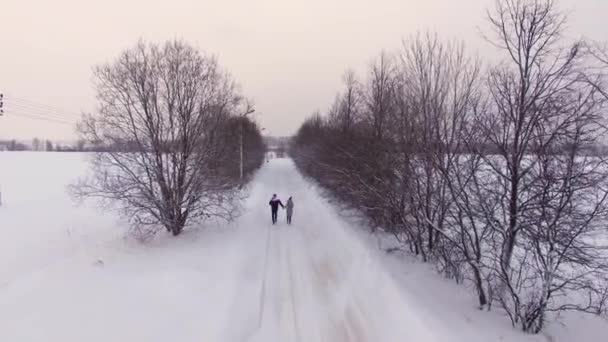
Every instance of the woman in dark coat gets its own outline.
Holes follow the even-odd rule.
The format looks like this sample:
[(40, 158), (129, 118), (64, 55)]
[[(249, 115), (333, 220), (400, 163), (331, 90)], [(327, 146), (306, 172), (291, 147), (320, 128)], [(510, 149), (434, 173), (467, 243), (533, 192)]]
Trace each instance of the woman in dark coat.
[(292, 197), (289, 197), (289, 198), (286, 204), (287, 223), (290, 224), (291, 224), (294, 206), (294, 203)]

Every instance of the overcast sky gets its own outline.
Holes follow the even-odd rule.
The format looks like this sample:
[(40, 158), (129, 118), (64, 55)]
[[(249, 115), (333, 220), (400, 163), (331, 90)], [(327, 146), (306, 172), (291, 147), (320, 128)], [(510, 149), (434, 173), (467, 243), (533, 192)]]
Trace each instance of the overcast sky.
[[(305, 117), (316, 109), (324, 110), (329, 106), (340, 83), (340, 77), (347, 67), (362, 71), (382, 49), (393, 50), (399, 46), (402, 38), (422, 30), (434, 30), (444, 37), (463, 39), (472, 53), (488, 56), (494, 52), (479, 36), (478, 30), (486, 28), (484, 13), (494, 0), (311, 0), (301, 1), (279, 0), (108, 0), (100, 1), (66, 0), (31, 1), (25, 0), (1, 0), (0, 5), (0, 92), (5, 94), (4, 116), (0, 118), (0, 139), (13, 138), (28, 139), (35, 136), (54, 139), (74, 139), (75, 133), (69, 122), (74, 121), (78, 112), (95, 110), (95, 101), (91, 78), (91, 67), (112, 60), (123, 50), (135, 44), (139, 38), (156, 41), (178, 38), (183, 39), (200, 49), (217, 55), (222, 66), (229, 70), (242, 86), (245, 94), (254, 100), (257, 113), (256, 119), (271, 135), (288, 135), (295, 132)], [(561, 0), (563, 9), (571, 11), (569, 32), (572, 36), (608, 40), (608, 0)], [(44, 121), (50, 115), (63, 123)]]

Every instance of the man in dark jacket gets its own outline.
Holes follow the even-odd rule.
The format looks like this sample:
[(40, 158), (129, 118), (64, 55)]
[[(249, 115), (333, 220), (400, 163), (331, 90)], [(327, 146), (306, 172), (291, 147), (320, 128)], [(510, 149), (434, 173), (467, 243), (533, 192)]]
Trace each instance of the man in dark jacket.
[(284, 206), (280, 200), (278, 199), (276, 194), (273, 194), (273, 195), (269, 203), (271, 207), (272, 224), (276, 224), (277, 220), (278, 209), (280, 205), (283, 209), (284, 207)]

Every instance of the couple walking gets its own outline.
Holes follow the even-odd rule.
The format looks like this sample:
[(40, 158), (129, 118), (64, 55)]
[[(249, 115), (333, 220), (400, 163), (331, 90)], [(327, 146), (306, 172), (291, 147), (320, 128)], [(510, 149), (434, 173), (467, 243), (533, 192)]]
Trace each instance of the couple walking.
[(291, 224), (294, 205), (292, 197), (290, 197), (285, 205), (278, 199), (277, 195), (274, 193), (269, 203), (271, 207), (272, 224), (276, 224), (277, 220), (278, 210), (279, 206), (286, 210), (287, 218), (287, 224)]

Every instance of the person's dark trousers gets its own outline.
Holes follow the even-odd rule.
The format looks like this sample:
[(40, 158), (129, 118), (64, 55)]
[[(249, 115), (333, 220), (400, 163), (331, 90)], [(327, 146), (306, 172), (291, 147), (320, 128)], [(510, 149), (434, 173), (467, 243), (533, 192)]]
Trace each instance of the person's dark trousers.
[(272, 210), (272, 214), (271, 212), (272, 218), (272, 223), (275, 224), (276, 224), (277, 220), (277, 214), (278, 210)]
[(288, 214), (287, 217), (287, 223), (290, 224), (291, 224), (292, 219), (292, 215)]

